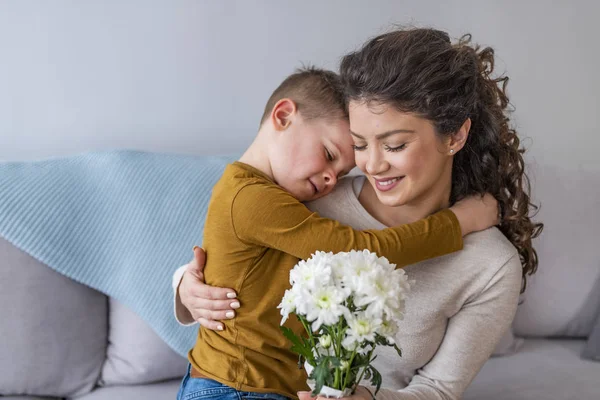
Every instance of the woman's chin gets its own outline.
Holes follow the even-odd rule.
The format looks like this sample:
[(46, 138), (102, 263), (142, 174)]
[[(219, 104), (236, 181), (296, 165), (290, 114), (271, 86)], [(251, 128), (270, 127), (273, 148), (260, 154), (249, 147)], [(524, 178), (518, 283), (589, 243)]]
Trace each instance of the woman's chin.
[(393, 190), (389, 192), (384, 192), (376, 191), (377, 199), (384, 205), (390, 207), (397, 207), (402, 206), (406, 204), (405, 197), (406, 196), (402, 196), (402, 193), (394, 193), (395, 191)]

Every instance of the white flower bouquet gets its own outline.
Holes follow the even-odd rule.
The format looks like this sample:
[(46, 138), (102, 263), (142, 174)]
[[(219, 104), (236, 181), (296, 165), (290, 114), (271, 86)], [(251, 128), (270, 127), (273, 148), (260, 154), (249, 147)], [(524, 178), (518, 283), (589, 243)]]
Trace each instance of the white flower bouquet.
[(291, 329), (281, 326), (283, 333), (292, 343), (292, 350), (297, 353), (304, 362), (313, 396), (344, 397), (352, 394), (363, 378), (369, 380), (378, 392), (383, 379), (373, 365), (375, 346), (393, 346), (401, 357), (401, 352), (394, 340), (404, 313), (404, 301), (410, 290), (411, 283), (402, 269), (398, 269), (385, 258), (365, 250), (336, 253), (317, 252), (308, 260), (299, 262), (290, 272), (291, 289), (287, 290), (280, 305), (283, 325), (291, 313), (295, 314), (306, 330), (307, 336), (298, 337)]

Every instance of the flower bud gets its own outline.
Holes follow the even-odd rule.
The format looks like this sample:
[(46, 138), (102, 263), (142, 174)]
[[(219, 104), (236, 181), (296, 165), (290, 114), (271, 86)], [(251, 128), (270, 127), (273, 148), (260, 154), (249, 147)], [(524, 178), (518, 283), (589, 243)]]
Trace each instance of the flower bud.
[(330, 335), (324, 335), (319, 338), (320, 345), (325, 349), (329, 348), (331, 345), (331, 339)]

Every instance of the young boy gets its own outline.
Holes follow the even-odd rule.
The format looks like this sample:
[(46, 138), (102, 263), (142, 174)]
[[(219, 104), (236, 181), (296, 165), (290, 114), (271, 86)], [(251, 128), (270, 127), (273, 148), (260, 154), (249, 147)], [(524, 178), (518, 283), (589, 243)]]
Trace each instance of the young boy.
[[(289, 350), (290, 345), (279, 329), (281, 318), (277, 306), (289, 284), (289, 271), (299, 260), (308, 258), (317, 250), (337, 252), (368, 248), (401, 267), (462, 249), (462, 236), (475, 230), (475, 220), (485, 216), (490, 222), (495, 211), (473, 199), (468, 213), (445, 210), (412, 224), (375, 231), (358, 231), (310, 211), (300, 202), (313, 200), (330, 193), (339, 178), (354, 168), (354, 158), (347, 114), (337, 75), (331, 72), (308, 68), (291, 75), (276, 90), (267, 103), (257, 137), (239, 161), (227, 166), (220, 181), (214, 186), (205, 225), (203, 245), (209, 255), (204, 272), (207, 285), (233, 287), (246, 309), (233, 320), (224, 322), (226, 328), (220, 332), (200, 328), (196, 344), (189, 353), (190, 373), (184, 380), (178, 399), (195, 392), (194, 397), (237, 395), (268, 398), (296, 397), (296, 392), (306, 387), (306, 373), (298, 367), (298, 356)], [(292, 318), (285, 325), (299, 333), (304, 331), (299, 322)], [(492, 223), (478, 228), (488, 228)]]

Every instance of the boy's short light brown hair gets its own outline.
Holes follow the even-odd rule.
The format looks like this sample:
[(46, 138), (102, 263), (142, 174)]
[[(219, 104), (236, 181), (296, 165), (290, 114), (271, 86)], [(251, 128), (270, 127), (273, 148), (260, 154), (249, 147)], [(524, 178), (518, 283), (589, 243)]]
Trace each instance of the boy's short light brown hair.
[(306, 67), (298, 69), (294, 74), (287, 77), (271, 95), (266, 105), (261, 121), (261, 126), (269, 117), (273, 108), (280, 99), (288, 98), (295, 102), (297, 109), (302, 117), (307, 120), (318, 119), (334, 120), (339, 119), (347, 119), (348, 115), (346, 103), (339, 75), (334, 72), (313, 67)]

